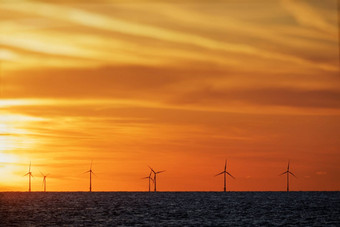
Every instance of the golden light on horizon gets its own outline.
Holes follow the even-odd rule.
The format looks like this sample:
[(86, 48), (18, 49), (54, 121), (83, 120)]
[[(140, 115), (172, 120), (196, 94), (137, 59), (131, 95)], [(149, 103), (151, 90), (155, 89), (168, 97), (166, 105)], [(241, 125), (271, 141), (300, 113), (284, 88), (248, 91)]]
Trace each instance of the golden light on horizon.
[(88, 170), (92, 159), (95, 174), (93, 189), (99, 191), (145, 191), (148, 182), (140, 179), (149, 173), (148, 165), (158, 170), (166, 170), (159, 178), (159, 191), (202, 191), (221, 190), (223, 179), (212, 177), (222, 169), (226, 158), (230, 161), (228, 167), (238, 181), (228, 181), (230, 190), (241, 191), (284, 190), (285, 181), (277, 175), (285, 170), (288, 159), (291, 160), (293, 171), (300, 179), (292, 179), (292, 190), (340, 190), (339, 174), (340, 124), (339, 29), (337, 4), (336, 0), (314, 1), (269, 0), (261, 1), (220, 1), (211, 3), (201, 0), (187, 3), (169, 0), (158, 2), (148, 0), (128, 2), (113, 0), (101, 0), (94, 3), (81, 1), (15, 1), (4, 0), (0, 5), (0, 134), (0, 191), (27, 191), (27, 179), (24, 175), (31, 160), (34, 177), (32, 185), (33, 190), (42, 190), (40, 172), (49, 173), (48, 189), (52, 191), (77, 191), (88, 190), (88, 175), (82, 173)]

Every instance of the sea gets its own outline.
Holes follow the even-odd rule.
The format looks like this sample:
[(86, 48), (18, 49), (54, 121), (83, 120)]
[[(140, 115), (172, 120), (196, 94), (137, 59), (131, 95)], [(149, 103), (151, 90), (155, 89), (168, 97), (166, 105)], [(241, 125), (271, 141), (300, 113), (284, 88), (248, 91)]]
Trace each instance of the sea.
[(340, 192), (91, 192), (30, 192), (0, 192), (0, 226), (137, 226), (340, 226)]

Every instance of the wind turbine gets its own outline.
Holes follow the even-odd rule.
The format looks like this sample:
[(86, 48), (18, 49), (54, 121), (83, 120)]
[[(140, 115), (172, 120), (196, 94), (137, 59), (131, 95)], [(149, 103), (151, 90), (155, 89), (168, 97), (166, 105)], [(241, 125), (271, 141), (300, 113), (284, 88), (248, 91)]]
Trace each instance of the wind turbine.
[(225, 162), (224, 171), (221, 172), (215, 175), (216, 176), (223, 174), (224, 174), (224, 192), (226, 192), (226, 180), (227, 176), (225, 175), (228, 175), (234, 179), (236, 178), (230, 174), (227, 170), (227, 159)]
[(95, 175), (93, 171), (92, 170), (92, 162), (91, 160), (90, 170), (89, 170), (83, 173), (90, 173), (90, 181), (89, 192), (92, 192), (92, 174), (94, 174)]
[(288, 161), (287, 171), (286, 171), (279, 175), (280, 176), (286, 174), (287, 174), (287, 192), (289, 192), (289, 174), (294, 175), (292, 176), (296, 177), (292, 172), (291, 173), (289, 169), (290, 167), (290, 161)]
[(28, 172), (23, 176), (27, 176), (28, 174), (29, 178), (29, 192), (31, 192), (31, 177), (33, 177), (33, 176), (31, 172), (31, 161), (30, 163)]
[(157, 191), (156, 186), (156, 178), (157, 174), (164, 172), (165, 172), (165, 170), (161, 171), (156, 171), (158, 172), (154, 171), (149, 165), (149, 167), (154, 174), (154, 180), (153, 178), (154, 186), (154, 192), (156, 192)]
[(150, 181), (153, 181), (152, 176), (151, 178), (152, 172), (151, 170), (149, 176), (142, 178), (143, 179), (148, 179), (149, 185), (148, 184), (149, 188), (149, 193), (150, 191)]
[(49, 174), (45, 175), (41, 172), (40, 172), (43, 177), (43, 182), (44, 192), (46, 192), (46, 179)]

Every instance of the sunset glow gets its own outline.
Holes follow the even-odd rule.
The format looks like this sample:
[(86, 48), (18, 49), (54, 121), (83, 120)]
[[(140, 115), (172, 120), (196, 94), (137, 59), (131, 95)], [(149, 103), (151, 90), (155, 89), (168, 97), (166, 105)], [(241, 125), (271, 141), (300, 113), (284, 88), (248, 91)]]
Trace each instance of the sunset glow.
[(297, 178), (291, 178), (291, 190), (340, 190), (340, 99), (338, 7), (336, 0), (218, 1), (209, 4), (204, 0), (191, 1), (163, 0), (124, 1), (116, 0), (82, 1), (22, 1), (2, 0), (0, 7), (0, 191), (28, 191), (27, 170), (32, 161), (32, 191), (42, 191), (42, 173), (49, 174), (46, 187), (51, 191), (88, 191), (88, 174), (81, 174), (88, 170), (93, 159), (93, 191), (147, 191), (148, 181), (140, 179), (149, 175), (148, 164), (156, 170), (167, 170), (156, 178), (158, 191), (221, 191), (223, 186), (222, 176), (213, 177), (223, 170), (225, 159), (228, 159), (228, 169), (237, 179), (228, 179), (228, 189), (234, 191), (285, 191), (285, 178), (277, 176), (286, 170), (288, 159)]

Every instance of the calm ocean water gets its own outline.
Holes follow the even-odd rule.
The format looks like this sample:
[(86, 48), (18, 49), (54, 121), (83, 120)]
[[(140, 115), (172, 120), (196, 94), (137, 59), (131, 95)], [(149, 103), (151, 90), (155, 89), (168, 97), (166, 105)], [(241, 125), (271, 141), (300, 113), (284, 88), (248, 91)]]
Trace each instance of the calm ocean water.
[(2, 192), (0, 196), (0, 226), (132, 226), (257, 226), (277, 225), (288, 226), (312, 226), (340, 226), (340, 192), (226, 192), (159, 192), (155, 193), (137, 192), (49, 192), (45, 193), (37, 192), (28, 193), (18, 192)]

